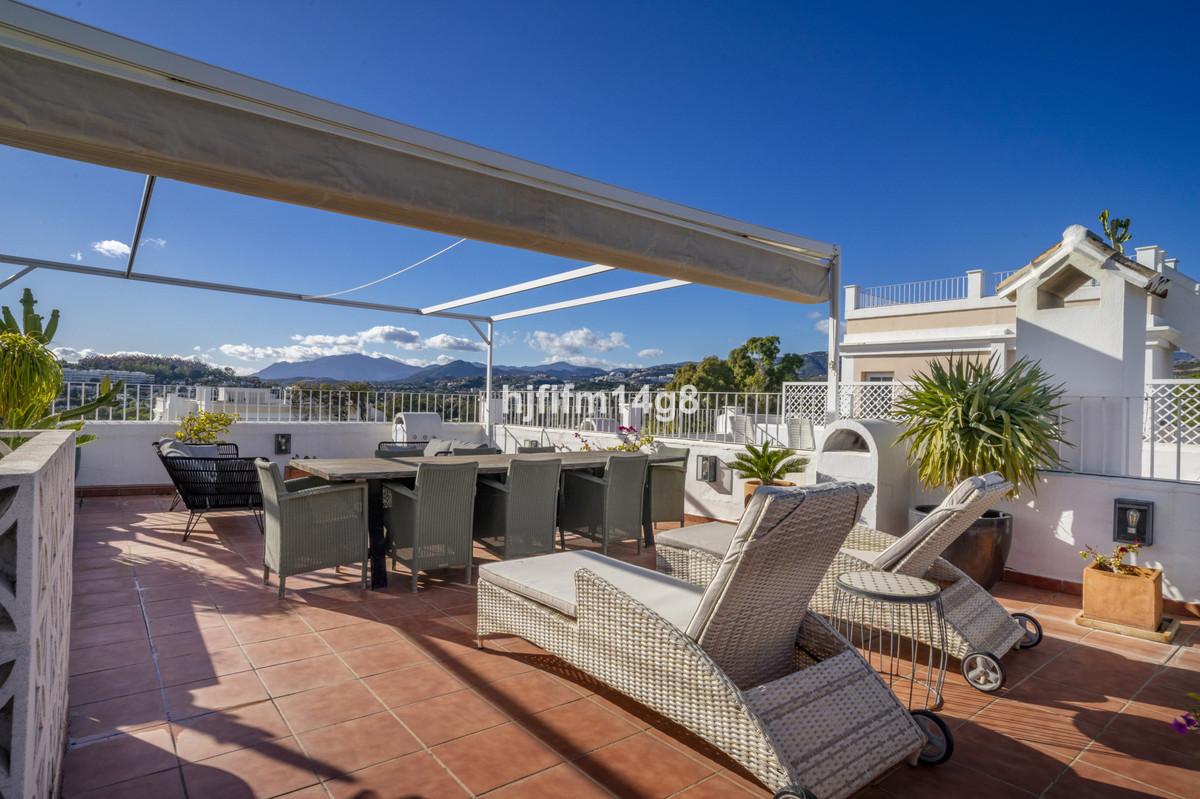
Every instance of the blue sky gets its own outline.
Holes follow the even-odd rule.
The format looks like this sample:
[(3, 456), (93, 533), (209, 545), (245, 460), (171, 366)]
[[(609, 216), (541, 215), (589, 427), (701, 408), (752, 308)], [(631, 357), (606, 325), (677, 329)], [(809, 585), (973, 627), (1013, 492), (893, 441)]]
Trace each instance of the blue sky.
[[(1076, 222), (1092, 226), (1103, 207), (1133, 219), (1133, 245), (1161, 244), (1193, 275), (1200, 274), (1200, 63), (1193, 39), (1200, 13), (1183, 5), (1013, 4), (977, 10), (970, 4), (478, 3), (163, 2), (108, 0), (101, 2), (38, 2), (38, 6), (151, 44), (433, 131), (668, 199), (842, 245), (846, 281), (866, 285), (1020, 267)], [(277, 359), (359, 350), (424, 362), (480, 353), (455, 348), (474, 334), (464, 324), (42, 273), (0, 292), (0, 303), (12, 304), (26, 285), (64, 316), (55, 344), (78, 349), (192, 355), (251, 371)], [(337, 291), (394, 271), (454, 242), (452, 238), (162, 181), (156, 190), (138, 270), (317, 292)], [(780, 334), (788, 351), (824, 349), (816, 323), (825, 310), (689, 286), (661, 294), (501, 324), (497, 362), (519, 364), (562, 358), (615, 364), (667, 362), (724, 353), (751, 335)], [(129, 240), (143, 177), (0, 147), (0, 250), (111, 267), (124, 263), (95, 249), (98, 242)], [(573, 262), (469, 241), (410, 273), (351, 296), (417, 306), (560, 271)], [(644, 275), (613, 274), (482, 307), (495, 312), (646, 281)]]

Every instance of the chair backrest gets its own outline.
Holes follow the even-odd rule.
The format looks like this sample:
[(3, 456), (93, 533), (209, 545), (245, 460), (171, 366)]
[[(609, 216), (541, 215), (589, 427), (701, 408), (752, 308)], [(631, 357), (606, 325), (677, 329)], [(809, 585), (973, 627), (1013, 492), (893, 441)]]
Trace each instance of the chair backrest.
[(635, 453), (618, 453), (609, 457), (605, 469), (606, 488), (604, 500), (604, 518), (608, 529), (607, 534), (610, 540), (621, 540), (641, 537), (644, 491), (648, 465), (648, 455)]
[(265, 458), (257, 458), (254, 462), (257, 471), (262, 499), (262, 504), (265, 520), (268, 525), (278, 525), (280, 521), (279, 504), (279, 499), (288, 493), (287, 489), (277, 464)]
[(1012, 489), (1012, 485), (1001, 474), (995, 472), (968, 478), (955, 487), (940, 504), (908, 532), (877, 557), (873, 564), (878, 569), (914, 576), (924, 576), (939, 556), (984, 513)]
[(424, 455), (424, 445), (407, 442), (384, 441), (377, 444), (377, 448), (375, 452), (375, 457), (385, 459), (403, 457), (420, 457)]
[(426, 462), (419, 464), (414, 489), (418, 499), (414, 531), (418, 549), (427, 550), (431, 547), (443, 546), (446, 551), (462, 555), (458, 550), (470, 546), (478, 465), (473, 462), (443, 464)]
[(553, 550), (560, 479), (561, 459), (524, 459), (517, 457), (510, 462), (506, 481), (509, 491), (506, 505), (507, 517), (505, 521), (505, 557), (517, 557), (528, 554), (546, 553)]
[(690, 449), (683, 447), (676, 447), (663, 445), (656, 448), (655, 455), (678, 457), (680, 461), (673, 461), (655, 465), (667, 466), (686, 467)]
[(552, 453), (556, 452), (558, 450), (553, 446), (517, 446), (517, 454), (529, 454)]
[(796, 637), (811, 599), (870, 496), (873, 487), (851, 483), (827, 483), (802, 488), (762, 487), (753, 495), (714, 579), (710, 582), (686, 631), (739, 687), (747, 688), (791, 672)]

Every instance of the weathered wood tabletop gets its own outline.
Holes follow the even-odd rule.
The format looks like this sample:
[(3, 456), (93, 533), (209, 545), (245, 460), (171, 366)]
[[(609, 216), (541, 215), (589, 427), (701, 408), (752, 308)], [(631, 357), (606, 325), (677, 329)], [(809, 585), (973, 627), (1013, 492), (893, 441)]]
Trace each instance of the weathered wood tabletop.
[[(381, 458), (323, 459), (298, 459), (291, 461), (289, 465), (329, 481), (384, 480), (414, 478), (421, 463), (447, 464), (477, 462), (479, 474), (505, 473), (514, 458), (536, 460), (561, 459), (563, 469), (603, 468), (611, 455), (622, 453), (599, 451), (595, 452), (578, 452), (448, 456)], [(678, 455), (652, 454), (648, 455), (651, 464), (680, 460)]]

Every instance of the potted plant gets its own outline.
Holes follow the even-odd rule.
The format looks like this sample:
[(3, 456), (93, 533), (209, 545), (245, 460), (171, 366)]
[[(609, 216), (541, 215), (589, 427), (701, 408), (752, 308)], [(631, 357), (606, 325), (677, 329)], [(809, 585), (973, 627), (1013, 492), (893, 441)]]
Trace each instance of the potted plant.
[(219, 443), (221, 438), (239, 418), (237, 414), (232, 414), (202, 410), (196, 410), (181, 419), (175, 435), (176, 439), (186, 444), (215, 445)]
[(741, 453), (729, 464), (739, 477), (745, 479), (744, 490), (744, 503), (748, 504), (750, 498), (760, 485), (792, 486), (796, 484), (782, 479), (787, 474), (801, 471), (809, 461), (803, 457), (793, 457), (793, 451), (789, 449), (771, 449), (770, 442), (764, 442), (760, 448), (750, 444), (745, 445), (745, 450)]
[[(1064, 443), (1059, 423), (1061, 386), (1053, 386), (1039, 364), (1022, 357), (1006, 371), (998, 372), (995, 362), (958, 358), (946, 363), (932, 361), (927, 372), (914, 375), (910, 391), (895, 402), (896, 413), (904, 429), (897, 441), (907, 444), (909, 462), (917, 467), (917, 477), (926, 488), (948, 490), (969, 477), (999, 471), (1013, 486), (1012, 495), (1025, 488), (1036, 495), (1037, 470), (1061, 467), (1058, 447)], [(990, 509), (947, 549), (944, 556), (987, 590), (1000, 580), (1011, 545), (1012, 515)], [(910, 514), (914, 524), (936, 506), (919, 504)]]
[(1135, 543), (1116, 546), (1111, 555), (1104, 555), (1089, 545), (1078, 554), (1090, 563), (1083, 569), (1083, 616), (1092, 621), (1099, 621), (1149, 631), (1157, 631), (1162, 620), (1163, 609), (1162, 592), (1162, 570), (1143, 567), (1124, 563), (1126, 555), (1136, 555), (1140, 547)]

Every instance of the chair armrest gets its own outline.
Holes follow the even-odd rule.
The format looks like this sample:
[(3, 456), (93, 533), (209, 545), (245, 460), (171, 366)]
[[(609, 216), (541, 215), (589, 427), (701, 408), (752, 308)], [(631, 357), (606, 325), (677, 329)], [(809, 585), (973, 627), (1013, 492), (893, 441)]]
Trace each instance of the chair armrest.
[(311, 488), (327, 486), (329, 482), (315, 476), (308, 476), (284, 480), (284, 484), (289, 493), (293, 493)]
[(477, 486), (487, 488), (505, 493), (510, 493), (510, 487), (506, 484), (490, 478), (484, 477), (479, 477), (477, 480)]
[(365, 485), (354, 483), (346, 483), (339, 485), (322, 485), (290, 492), (278, 498), (281, 503), (321, 496), (343, 493), (365, 492)]
[(417, 497), (416, 493), (411, 489), (399, 483), (393, 482), (388, 482), (383, 485), (384, 490), (411, 500), (415, 501)]

